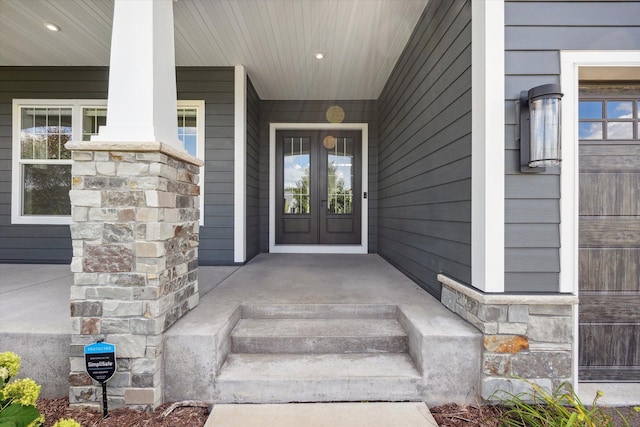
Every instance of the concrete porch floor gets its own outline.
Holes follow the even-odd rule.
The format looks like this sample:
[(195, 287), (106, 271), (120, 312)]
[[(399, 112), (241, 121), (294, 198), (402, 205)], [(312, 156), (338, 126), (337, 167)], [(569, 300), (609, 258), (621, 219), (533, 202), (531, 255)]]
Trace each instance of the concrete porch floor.
[[(199, 267), (200, 304), (167, 331), (165, 354), (166, 400), (179, 400), (187, 398), (211, 399), (211, 386), (222, 363), (224, 339), (240, 307), (271, 304), (395, 304), (412, 318), (418, 331), (440, 330), (445, 337), (458, 335), (480, 340), (479, 333), (452, 313), (378, 255), (297, 255), (261, 254), (242, 267)], [(43, 385), (42, 394), (45, 398), (67, 395), (68, 352), (69, 348), (69, 289), (73, 279), (68, 265), (30, 265), (0, 264), (0, 351), (14, 351), (23, 357), (22, 376), (32, 377)], [(605, 392), (605, 402), (610, 405), (640, 404), (640, 384), (598, 384), (597, 388)], [(438, 379), (441, 389), (456, 388), (456, 368), (449, 367), (451, 374)], [(579, 387), (581, 399), (587, 403), (593, 399), (592, 386)], [(186, 361), (196, 362), (209, 376), (194, 376), (192, 364)], [(474, 396), (474, 390), (457, 390), (456, 394)], [(443, 341), (442, 345), (454, 349), (456, 344)], [(438, 403), (443, 396), (437, 397), (430, 404)], [(201, 354), (207, 354), (209, 358), (201, 359)]]

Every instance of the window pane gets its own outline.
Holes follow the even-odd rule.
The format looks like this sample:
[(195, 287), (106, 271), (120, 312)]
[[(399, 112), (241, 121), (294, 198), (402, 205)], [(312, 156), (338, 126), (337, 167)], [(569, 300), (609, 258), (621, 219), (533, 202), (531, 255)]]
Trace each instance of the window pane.
[(309, 138), (285, 138), (284, 143), (284, 180), (283, 184), (284, 206), (284, 213), (289, 214), (308, 214), (310, 211), (310, 191), (309, 187), (310, 169), (310, 143)]
[(106, 116), (107, 110), (103, 107), (101, 108), (83, 108), (83, 130), (82, 141), (90, 141), (92, 136), (98, 134), (100, 126), (106, 126)]
[(63, 159), (70, 158), (70, 153), (64, 148), (64, 144), (71, 139), (71, 108), (46, 108), (23, 108), (21, 116), (21, 158), (26, 159)]
[(633, 118), (633, 101), (607, 101), (607, 115), (609, 119), (624, 118)]
[(27, 164), (23, 166), (23, 215), (65, 215), (67, 216), (71, 214), (71, 207), (69, 193), (71, 186), (71, 165), (33, 164)]
[(592, 139), (603, 139), (603, 128), (601, 122), (580, 122), (579, 125), (579, 139), (583, 139), (587, 140)]
[(353, 191), (352, 187), (353, 177), (354, 143), (353, 138), (336, 138), (329, 136), (323, 141), (323, 145), (327, 150), (327, 169), (328, 197), (329, 203), (328, 208), (328, 212), (334, 214), (352, 214), (352, 209)]
[(598, 119), (603, 117), (603, 110), (601, 101), (580, 101), (579, 104), (579, 119)]
[(607, 122), (607, 139), (614, 140), (628, 140), (633, 139), (633, 122)]
[(184, 149), (192, 156), (197, 156), (197, 108), (178, 108), (178, 137), (180, 141), (182, 141)]

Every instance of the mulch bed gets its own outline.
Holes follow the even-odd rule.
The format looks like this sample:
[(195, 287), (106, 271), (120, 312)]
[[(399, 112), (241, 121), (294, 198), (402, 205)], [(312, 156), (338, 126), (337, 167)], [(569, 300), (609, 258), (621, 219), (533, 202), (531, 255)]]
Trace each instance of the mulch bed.
[[(82, 427), (126, 427), (133, 426), (156, 427), (164, 426), (181, 427), (202, 427), (208, 418), (209, 412), (207, 408), (193, 407), (180, 407), (175, 409), (164, 418), (163, 413), (172, 403), (164, 404), (152, 412), (144, 412), (123, 408), (110, 410), (108, 418), (102, 419), (102, 412), (95, 412), (88, 409), (70, 409), (67, 397), (57, 399), (40, 399), (37, 404), (39, 409), (45, 416), (45, 427), (51, 427), (59, 418), (72, 418), (81, 423)], [(429, 408), (440, 427), (474, 426), (491, 427), (499, 425), (497, 419), (500, 413), (498, 407), (486, 406), (462, 406), (452, 404)]]
[[(40, 399), (37, 403), (38, 408), (45, 417), (45, 427), (51, 427), (59, 418), (72, 418), (81, 423), (82, 427), (131, 427), (135, 426), (150, 427), (203, 427), (209, 415), (209, 409), (201, 407), (178, 407), (165, 416), (163, 414), (172, 404), (167, 402), (151, 412), (145, 412), (122, 408), (110, 410), (108, 418), (102, 419), (102, 412), (95, 412), (88, 409), (71, 409), (67, 398), (60, 398), (56, 399)], [(501, 406), (471, 405), (463, 406), (454, 403), (429, 408), (434, 418), (440, 427), (478, 426), (485, 427), (498, 427), (500, 424)], [(640, 416), (636, 416), (629, 419), (631, 427), (640, 427)], [(618, 408), (619, 412), (625, 415), (631, 413), (631, 408)], [(613, 410), (615, 420), (613, 425), (622, 425)]]
[(165, 417), (162, 413), (170, 407), (172, 403), (165, 403), (152, 412), (145, 412), (124, 408), (110, 410), (107, 418), (102, 418), (102, 412), (97, 412), (87, 409), (70, 409), (68, 398), (59, 398), (57, 399), (40, 399), (37, 403), (38, 408), (45, 417), (45, 427), (51, 427), (59, 418), (73, 418), (84, 427), (98, 426), (103, 427), (128, 427), (132, 426), (153, 427), (199, 427), (204, 425), (209, 415), (209, 408), (195, 407), (178, 407)]

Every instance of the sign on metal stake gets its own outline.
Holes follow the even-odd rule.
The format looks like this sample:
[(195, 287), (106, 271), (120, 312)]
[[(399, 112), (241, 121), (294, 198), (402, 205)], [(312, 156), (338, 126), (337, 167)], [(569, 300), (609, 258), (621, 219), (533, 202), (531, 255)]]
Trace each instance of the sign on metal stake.
[(101, 383), (103, 395), (103, 415), (106, 419), (108, 415), (107, 391), (106, 382), (115, 374), (116, 368), (116, 362), (115, 345), (101, 341), (84, 346), (85, 363), (87, 372), (92, 379)]

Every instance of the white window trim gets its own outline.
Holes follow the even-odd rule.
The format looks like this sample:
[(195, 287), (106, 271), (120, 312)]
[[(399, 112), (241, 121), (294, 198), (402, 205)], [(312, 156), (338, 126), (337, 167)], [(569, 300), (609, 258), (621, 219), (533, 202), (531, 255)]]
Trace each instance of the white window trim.
[[(322, 253), (345, 254), (368, 254), (368, 198), (362, 197), (364, 193), (368, 193), (368, 123), (270, 123), (269, 144), (269, 247), (270, 253)], [(362, 136), (362, 157), (361, 193), (362, 200), (361, 217), (361, 243), (352, 245), (290, 245), (276, 244), (275, 240), (276, 222), (276, 173), (275, 169), (276, 159), (276, 130), (305, 130), (309, 129), (318, 130), (353, 130), (360, 131)]]
[[(52, 162), (48, 160), (33, 160), (25, 159), (24, 163), (20, 157), (20, 143), (21, 119), (20, 108), (59, 107), (72, 108), (72, 140), (80, 140), (82, 136), (82, 108), (107, 108), (107, 99), (14, 99), (12, 103), (12, 171), (11, 204), (11, 224), (59, 225), (71, 225), (71, 216), (22, 215), (23, 182), (21, 164), (26, 163), (39, 163), (72, 164), (73, 160), (56, 160)], [(197, 116), (198, 136), (197, 143), (197, 158), (204, 159), (205, 152), (205, 102), (201, 100), (178, 100), (176, 108), (197, 108)], [(200, 225), (204, 225), (204, 190), (199, 197), (201, 214)], [(200, 175), (200, 186), (204, 188), (205, 169), (202, 165)]]

